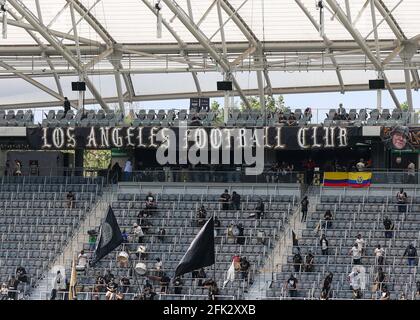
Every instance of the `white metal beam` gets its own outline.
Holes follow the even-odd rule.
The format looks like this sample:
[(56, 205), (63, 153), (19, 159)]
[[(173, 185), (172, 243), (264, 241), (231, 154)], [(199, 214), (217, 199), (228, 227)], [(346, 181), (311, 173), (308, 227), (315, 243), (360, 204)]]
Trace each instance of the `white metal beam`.
[[(200, 43), (203, 47), (207, 49), (209, 53), (217, 63), (221, 66), (225, 73), (231, 74), (231, 69), (229, 64), (216, 50), (212, 45), (210, 41), (206, 36), (191, 20), (186, 14), (183, 9), (170, 0), (162, 0), (171, 11), (175, 14), (177, 14), (178, 18), (185, 26), (189, 31)], [(250, 105), (239, 84), (232, 75), (232, 81), (239, 95), (246, 106), (249, 107)]]
[[(10, 5), (12, 5), (19, 14), (23, 17), (53, 46), (57, 51), (61, 53), (64, 58), (77, 70), (80, 72), (83, 72), (82, 68), (69, 51), (62, 47), (60, 45), (56, 39), (51, 35), (45, 27), (41, 26), (37, 20), (28, 12), (27, 12), (25, 8), (21, 7), (20, 2), (13, 0), (9, 0)], [(87, 86), (97, 101), (102, 107), (103, 109), (107, 111), (109, 110), (108, 106), (98, 91), (88, 77), (85, 77), (85, 81)]]

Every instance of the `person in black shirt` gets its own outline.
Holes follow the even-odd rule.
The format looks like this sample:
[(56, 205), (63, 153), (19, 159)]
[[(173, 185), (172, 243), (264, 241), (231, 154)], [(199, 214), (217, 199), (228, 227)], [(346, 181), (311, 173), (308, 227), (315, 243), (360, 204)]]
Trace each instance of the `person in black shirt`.
[(265, 206), (262, 200), (260, 199), (256, 207), (256, 218), (259, 219), (263, 217), (264, 215)]
[(129, 293), (130, 287), (130, 282), (129, 278), (125, 277), (123, 277), (120, 279), (121, 293), (122, 293), (124, 294)]
[(333, 216), (330, 210), (327, 210), (325, 214), (324, 215), (324, 221), (322, 227), (322, 228), (326, 228), (325, 227), (329, 229), (332, 228), (332, 224)]
[(202, 227), (206, 222), (207, 211), (206, 210), (203, 204), (198, 211), (197, 214), (197, 226)]
[(240, 210), (241, 199), (240, 195), (235, 192), (237, 191), (234, 191), (232, 195), (232, 209), (235, 210)]
[(294, 254), (293, 259), (294, 269), (296, 273), (298, 273), (300, 272), (303, 259), (300, 253), (300, 250), (298, 250), (298, 252)]
[(309, 250), (309, 251), (305, 258), (305, 272), (314, 272), (314, 257), (311, 250)]
[(238, 231), (238, 235), (236, 239), (237, 244), (242, 245), (245, 243), (244, 228), (240, 222), (236, 227), (237, 227)]
[(117, 282), (116, 284), (113, 278), (107, 285), (107, 292), (105, 296), (106, 300), (116, 300), (117, 298), (117, 294), (118, 286)]
[(393, 237), (394, 224), (392, 222), (388, 217), (385, 217), (383, 221), (384, 229), (385, 227), (385, 238), (389, 238), (388, 239)]
[(407, 197), (408, 199), (406, 192), (405, 193), (402, 187), (398, 193), (397, 194), (398, 211), (401, 213), (407, 212), (406, 211), (407, 207), (406, 202), (407, 204)]
[(174, 287), (174, 293), (177, 294), (182, 294), (182, 288), (183, 282), (181, 278), (180, 277), (176, 277), (178, 278), (175, 278), (173, 283)]
[(73, 191), (69, 191), (66, 197), (67, 199), (67, 206), (68, 208), (72, 208), (73, 210), (74, 206), (75, 196), (72, 192)]
[(289, 295), (289, 296), (293, 298), (293, 297), (297, 297), (297, 285), (298, 281), (294, 275), (293, 276), (293, 272), (287, 281), (286, 285), (286, 289), (288, 289)]
[(406, 249), (403, 256), (407, 256), (408, 260), (408, 265), (411, 266), (415, 266), (416, 264), (417, 251), (413, 244), (410, 244)]
[(150, 191), (146, 197), (146, 210), (155, 210), (157, 208), (155, 198), (152, 194)]
[(307, 196), (306, 196), (302, 199), (301, 204), (302, 219), (301, 222), (306, 222), (307, 213), (308, 209), (309, 202)]
[(320, 245), (322, 253), (322, 255), (328, 255), (328, 241), (325, 234), (322, 234), (320, 241)]
[(246, 257), (242, 257), (240, 260), (241, 276), (243, 280), (248, 281), (249, 279), (249, 272), (250, 264)]
[(170, 281), (170, 279), (165, 272), (163, 275), (160, 280), (161, 289), (161, 293), (168, 293), (168, 289)]
[(231, 196), (229, 194), (227, 189), (225, 189), (224, 193), (221, 195), (219, 200), (222, 204), (222, 210), (229, 210), (229, 206), (231, 198)]
[(71, 110), (71, 106), (70, 102), (66, 96), (64, 99), (63, 105), (64, 109), (64, 111), (65, 117), (67, 114), (67, 112)]
[(323, 287), (321, 293), (321, 299), (323, 299), (328, 300), (331, 296), (331, 288), (333, 277), (333, 273), (330, 272), (324, 280)]

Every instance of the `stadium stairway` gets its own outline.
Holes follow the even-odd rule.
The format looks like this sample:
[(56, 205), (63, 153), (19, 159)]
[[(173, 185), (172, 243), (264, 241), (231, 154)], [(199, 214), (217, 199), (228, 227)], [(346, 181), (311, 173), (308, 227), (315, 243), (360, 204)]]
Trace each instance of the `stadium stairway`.
[(100, 225), (106, 214), (108, 206), (113, 202), (116, 195), (115, 186), (110, 187), (104, 187), (103, 190), (102, 196), (98, 198), (94, 206), (90, 212), (88, 212), (86, 218), (62, 252), (53, 263), (53, 267), (49, 270), (46, 277), (40, 281), (32, 292), (29, 298), (31, 300), (49, 300), (53, 283), (57, 270), (60, 270), (65, 277), (70, 277), (70, 272), (68, 267), (72, 265), (72, 258), (77, 255), (83, 249), (83, 245), (88, 242), (88, 230), (96, 229)]

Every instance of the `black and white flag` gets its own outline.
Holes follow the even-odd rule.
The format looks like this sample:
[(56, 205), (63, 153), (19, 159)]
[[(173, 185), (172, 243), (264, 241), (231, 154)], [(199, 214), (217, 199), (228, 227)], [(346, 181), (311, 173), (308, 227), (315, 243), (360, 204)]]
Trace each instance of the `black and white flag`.
[(190, 245), (190, 246), (178, 265), (175, 272), (175, 278), (189, 272), (205, 267), (213, 265), (215, 262), (215, 255), (214, 232), (214, 220), (212, 216), (207, 222), (200, 231)]
[(111, 206), (109, 206), (107, 215), (105, 220), (102, 224), (100, 228), (99, 237), (96, 247), (94, 255), (90, 265), (93, 266), (98, 262), (104, 257), (111, 252), (116, 248), (123, 242), (123, 238), (118, 224), (112, 209)]

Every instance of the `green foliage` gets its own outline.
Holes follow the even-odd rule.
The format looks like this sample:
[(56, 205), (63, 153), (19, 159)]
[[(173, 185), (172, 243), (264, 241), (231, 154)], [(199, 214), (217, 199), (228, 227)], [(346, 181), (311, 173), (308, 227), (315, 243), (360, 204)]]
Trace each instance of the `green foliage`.
[(211, 111), (215, 113), (216, 115), (213, 124), (217, 126), (218, 125), (222, 125), (224, 121), (223, 116), (223, 109), (222, 109), (220, 104), (218, 101), (214, 100), (211, 104)]
[[(284, 97), (280, 94), (277, 98), (269, 96), (265, 96), (266, 109), (268, 112), (283, 111), (287, 108), (286, 107), (284, 101)], [(252, 96), (247, 98), (248, 101), (250, 105), (250, 109), (253, 110), (258, 111), (262, 109), (260, 104), (260, 100), (259, 96)], [(249, 110), (242, 100), (240, 106), (241, 111), (248, 110)]]
[(407, 101), (401, 104), (401, 110), (403, 111), (407, 111), (409, 110), (409, 106)]
[(87, 168), (103, 169), (107, 169), (111, 161), (111, 151), (109, 150), (85, 150), (84, 157), (84, 167)]

